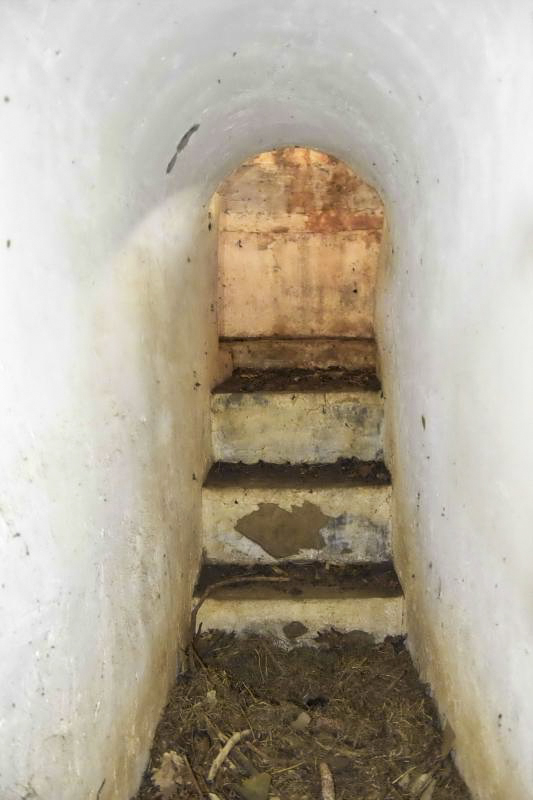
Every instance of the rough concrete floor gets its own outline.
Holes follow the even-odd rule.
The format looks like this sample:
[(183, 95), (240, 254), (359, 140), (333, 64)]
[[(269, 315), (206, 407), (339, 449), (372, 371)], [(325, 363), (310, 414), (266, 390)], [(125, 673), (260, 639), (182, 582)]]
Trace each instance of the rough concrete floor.
[[(237, 800), (321, 800), (325, 797), (320, 776), (321, 765), (326, 764), (334, 781), (334, 800), (465, 800), (470, 796), (452, 764), (453, 732), (448, 728), (442, 735), (428, 690), (421, 684), (402, 641), (396, 638), (375, 645), (368, 636), (358, 633), (343, 636), (333, 631), (320, 636), (316, 648), (279, 649), (273, 641), (255, 637), (240, 640), (214, 631), (197, 639), (196, 671), (179, 677), (157, 731), (150, 760), (137, 800), (166, 798)], [(209, 771), (224, 742), (236, 732), (249, 731), (223, 763), (213, 781), (208, 781)]]

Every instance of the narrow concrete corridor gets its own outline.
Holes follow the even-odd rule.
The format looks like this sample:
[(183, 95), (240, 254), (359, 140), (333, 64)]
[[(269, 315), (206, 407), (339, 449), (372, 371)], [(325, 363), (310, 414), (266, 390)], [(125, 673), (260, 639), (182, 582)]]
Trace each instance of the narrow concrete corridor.
[[(204, 622), (242, 631), (268, 625), (284, 643), (310, 642), (322, 628), (318, 603), (300, 599), (319, 590), (328, 605), (328, 622), (369, 632), (369, 658), (384, 653), (382, 689), (396, 679), (401, 659), (411, 660), (422, 683), (428, 685), (441, 728), (454, 731), (453, 760), (474, 800), (533, 800), (530, 721), (533, 715), (532, 536), (533, 344), (532, 151), (533, 21), (529, 0), (333, 0), (269, 0), (195, 0), (36, 0), (30, 4), (6, 1), (0, 27), (0, 276), (0, 539), (2, 550), (0, 585), (0, 797), (5, 800), (129, 800), (138, 790), (168, 695), (186, 669), (192, 610), (204, 588), (222, 574), (291, 572), (300, 595), (257, 580), (271, 601), (243, 616), (245, 585), (211, 593), (196, 615)], [(406, 634), (404, 656), (390, 650), (386, 632)], [(318, 185), (329, 186), (326, 207), (310, 214)], [(295, 190), (291, 211), (301, 226), (291, 231), (285, 201), (287, 188)], [(359, 198), (336, 215), (332, 203), (338, 195)], [(293, 314), (296, 286), (307, 287), (300, 315)], [(320, 176), (312, 191), (301, 190), (309, 169)], [(267, 196), (278, 201), (270, 217), (260, 204)], [(241, 181), (239, 191), (224, 193), (233, 175)], [(339, 163), (357, 177), (339, 182)], [(288, 170), (285, 183), (274, 178), (281, 161)], [(248, 192), (259, 171), (262, 190)]]

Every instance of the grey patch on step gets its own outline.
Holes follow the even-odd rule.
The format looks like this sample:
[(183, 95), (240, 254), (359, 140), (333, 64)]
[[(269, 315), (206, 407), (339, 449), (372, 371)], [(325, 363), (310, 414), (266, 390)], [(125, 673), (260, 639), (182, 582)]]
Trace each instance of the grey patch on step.
[(296, 554), (303, 549), (322, 549), (326, 543), (319, 531), (333, 520), (321, 511), (319, 507), (314, 504), (305, 501), (302, 506), (293, 506), (290, 512), (273, 503), (258, 503), (259, 509), (241, 518), (235, 526), (235, 530), (261, 547), (271, 556), (279, 559), (289, 557)]

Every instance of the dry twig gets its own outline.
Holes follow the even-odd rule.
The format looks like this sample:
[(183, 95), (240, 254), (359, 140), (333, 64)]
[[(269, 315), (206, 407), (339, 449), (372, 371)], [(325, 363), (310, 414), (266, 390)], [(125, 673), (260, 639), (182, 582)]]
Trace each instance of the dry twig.
[(319, 766), (321, 779), (322, 795), (323, 800), (335, 800), (335, 792), (333, 778), (331, 771), (326, 762), (320, 762)]
[(217, 755), (212, 764), (207, 777), (208, 782), (213, 782), (221, 766), (233, 747), (235, 745), (245, 737), (251, 734), (251, 729), (247, 729), (240, 732), (235, 732), (228, 740)]
[[(231, 760), (236, 762), (243, 771), (250, 776), (257, 774), (257, 771), (251, 761), (235, 746), (234, 747), (231, 754)], [(220, 741), (224, 744), (228, 741), (228, 737), (223, 734), (217, 727), (213, 725), (213, 728)], [(211, 721), (208, 722), (212, 725)]]
[(289, 582), (289, 576), (239, 576), (222, 580), (207, 587), (196, 603), (191, 613), (191, 624), (189, 641), (192, 643), (196, 636), (196, 625), (197, 615), (200, 609), (203, 604), (213, 592), (221, 588), (242, 583), (261, 582)]

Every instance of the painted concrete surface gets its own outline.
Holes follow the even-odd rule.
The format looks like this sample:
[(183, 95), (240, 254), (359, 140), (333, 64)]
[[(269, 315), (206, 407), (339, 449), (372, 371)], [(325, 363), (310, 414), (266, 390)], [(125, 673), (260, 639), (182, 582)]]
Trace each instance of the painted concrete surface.
[(353, 173), (345, 164), (326, 154), (305, 148), (289, 148), (260, 154), (246, 162), (220, 186), (218, 311), (220, 335), (226, 337), (292, 336), (347, 336), (373, 338), (374, 291), (384, 213), (382, 203), (376, 191)]
[(253, 464), (260, 460), (270, 463), (332, 463), (341, 458), (357, 458), (365, 461), (380, 460), (383, 452), (382, 432), (383, 418), (383, 400), (379, 392), (358, 390), (343, 392), (269, 392), (213, 393), (211, 404), (212, 447), (215, 460)]
[[(217, 185), (253, 153), (298, 143), (331, 152), (376, 187), (386, 201), (389, 236), (378, 288), (376, 322), (389, 427), (387, 453), (395, 484), (394, 549), (406, 596), (410, 647), (456, 737), (458, 763), (477, 800), (532, 800), (533, 632), (531, 622), (533, 475), (533, 365), (527, 355), (533, 341), (532, 151), (533, 22), (529, 1), (340, 0), (336, 3), (232, 0), (139, 0), (134, 4), (121, 0), (4, 3), (1, 30), (0, 206), (1, 532), (3, 550), (0, 602), (2, 649), (0, 691), (0, 794), (7, 800), (31, 797), (98, 800), (127, 800), (135, 791), (183, 639), (197, 552), (200, 474), (208, 453), (207, 372), (217, 347), (209, 321), (216, 311), (209, 274), (216, 275), (206, 210)], [(185, 132), (200, 126), (166, 172)]]
[(297, 621), (307, 629), (297, 640), (298, 644), (311, 644), (320, 632), (334, 628), (340, 632), (363, 631), (370, 634), (379, 642), (389, 635), (400, 635), (405, 631), (404, 600), (402, 596), (386, 597), (358, 597), (352, 593), (339, 590), (336, 596), (305, 596), (293, 597), (273, 594), (263, 598), (257, 596), (257, 592), (243, 590), (224, 593), (221, 589), (217, 596), (208, 598), (199, 611), (197, 619), (203, 630), (216, 629), (230, 631), (239, 634), (255, 633), (272, 636), (290, 646), (295, 645), (295, 640), (287, 636), (283, 629)]
[(275, 563), (279, 560), (314, 560), (339, 563), (377, 562), (391, 560), (390, 527), (391, 486), (325, 487), (309, 489), (299, 488), (243, 488), (237, 487), (204, 487), (202, 493), (203, 546), (207, 561), (227, 563)]
[(301, 338), (289, 339), (275, 338), (237, 339), (220, 342), (221, 353), (229, 357), (235, 369), (288, 369), (292, 367), (314, 369), (326, 369), (340, 367), (350, 370), (376, 368), (376, 345), (373, 339), (349, 339), (320, 337), (322, 338)]

